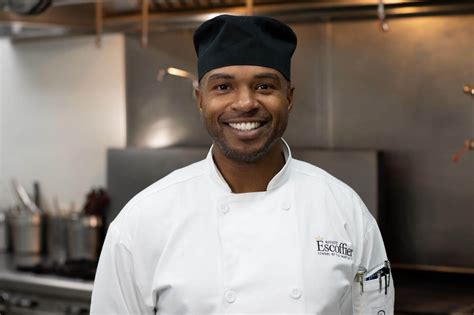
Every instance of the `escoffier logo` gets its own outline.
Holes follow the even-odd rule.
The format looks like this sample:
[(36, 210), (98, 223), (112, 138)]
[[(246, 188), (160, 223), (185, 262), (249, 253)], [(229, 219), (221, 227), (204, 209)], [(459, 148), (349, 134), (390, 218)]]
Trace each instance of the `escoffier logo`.
[(316, 247), (318, 255), (329, 256), (334, 256), (346, 259), (353, 260), (353, 251), (352, 247), (350, 243), (341, 242), (337, 241), (325, 240), (322, 237), (318, 236), (315, 238), (316, 242)]

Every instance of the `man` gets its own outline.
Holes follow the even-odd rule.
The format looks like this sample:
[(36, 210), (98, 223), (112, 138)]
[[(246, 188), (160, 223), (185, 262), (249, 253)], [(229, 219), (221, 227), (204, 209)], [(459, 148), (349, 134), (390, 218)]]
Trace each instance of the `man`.
[(358, 196), (347, 186), (315, 166), (293, 159), (289, 147), (282, 139), (293, 103), (293, 88), (290, 82), (291, 57), (296, 46), (296, 36), (288, 26), (276, 20), (265, 17), (241, 17), (222, 15), (203, 23), (194, 33), (194, 42), (198, 58), (199, 87), (196, 92), (199, 110), (213, 143), (206, 159), (172, 173), (141, 192), (129, 202), (110, 226), (100, 259), (93, 291), (91, 313), (96, 314), (278, 314), (393, 314), (394, 289), (383, 243), (376, 223)]

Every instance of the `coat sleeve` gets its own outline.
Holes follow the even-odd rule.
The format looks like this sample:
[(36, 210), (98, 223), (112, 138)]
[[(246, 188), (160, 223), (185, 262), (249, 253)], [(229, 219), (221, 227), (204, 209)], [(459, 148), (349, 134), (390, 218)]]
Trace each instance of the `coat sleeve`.
[(91, 314), (149, 314), (153, 312), (145, 306), (134, 276), (133, 257), (128, 246), (120, 238), (120, 231), (112, 223), (109, 228), (107, 234), (100, 257), (94, 283), (91, 304)]
[(388, 261), (382, 237), (375, 219), (370, 215), (364, 237), (362, 253), (358, 269), (366, 271), (362, 279), (354, 279), (352, 299), (353, 307), (353, 314), (362, 314), (367, 315), (371, 314), (378, 315), (392, 315), (394, 312), (394, 284), (390, 269), (388, 269), (388, 275), (379, 277), (370, 277), (371, 273), (378, 270), (383, 267), (385, 262)]

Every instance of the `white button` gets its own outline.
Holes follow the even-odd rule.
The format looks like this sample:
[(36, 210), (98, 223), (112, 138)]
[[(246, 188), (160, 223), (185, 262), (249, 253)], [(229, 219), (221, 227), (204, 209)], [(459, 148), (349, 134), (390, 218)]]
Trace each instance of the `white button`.
[(293, 288), (290, 293), (290, 296), (295, 299), (299, 299), (301, 297), (302, 293), (300, 289), (298, 288)]
[(224, 295), (225, 298), (227, 302), (231, 303), (235, 302), (236, 298), (236, 296), (235, 292), (231, 290), (227, 290)]
[(291, 206), (289, 201), (283, 201), (281, 204), (281, 208), (284, 210), (289, 210)]
[(229, 211), (229, 206), (226, 204), (220, 204), (219, 207), (220, 211), (224, 214), (228, 213)]

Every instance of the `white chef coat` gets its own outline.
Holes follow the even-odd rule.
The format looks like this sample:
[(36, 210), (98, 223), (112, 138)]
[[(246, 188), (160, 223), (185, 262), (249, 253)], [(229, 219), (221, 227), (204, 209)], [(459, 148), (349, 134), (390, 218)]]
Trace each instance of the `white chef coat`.
[(110, 225), (100, 258), (93, 290), (91, 308), (91, 314), (191, 314), (196, 315), (219, 314), (387, 314), (393, 314), (394, 289), (392, 280), (386, 295), (378, 279), (365, 282), (363, 293), (361, 284), (353, 281), (359, 268), (370, 270), (387, 259), (383, 242), (376, 222), (356, 193), (346, 185), (319, 168), (292, 158), (288, 145), (283, 141), (286, 164), (269, 183), (265, 192), (233, 194), (213, 162), (212, 149), (204, 160), (175, 171), (142, 191), (129, 202)]

